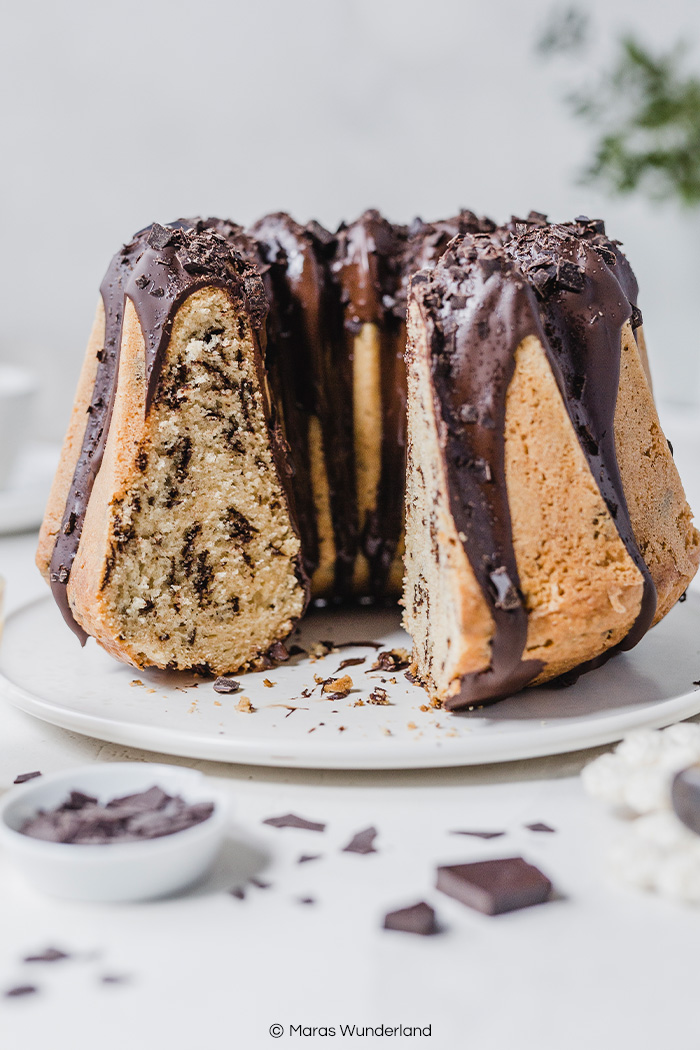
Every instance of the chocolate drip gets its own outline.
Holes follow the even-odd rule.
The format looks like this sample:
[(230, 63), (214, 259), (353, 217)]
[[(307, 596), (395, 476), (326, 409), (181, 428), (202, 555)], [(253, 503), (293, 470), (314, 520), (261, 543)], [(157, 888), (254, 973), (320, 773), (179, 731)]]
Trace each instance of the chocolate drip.
[(515, 365), (515, 350), (526, 335), (536, 336), (543, 347), (592, 474), (628, 552), (645, 581), (640, 612), (630, 632), (616, 649), (628, 649), (637, 643), (652, 623), (656, 601), (654, 584), (634, 538), (617, 463), (614, 440), (614, 417), (619, 381), (621, 331), (634, 310), (625, 292), (637, 292), (606, 240), (596, 241), (601, 232), (577, 229), (577, 223), (553, 227), (532, 219), (490, 237), (468, 235), (448, 249), (435, 271), (419, 273), (411, 285), (429, 329), (438, 402), (447, 430), (446, 456), (451, 510), (467, 555), (494, 622), (491, 664), (486, 671), (464, 677), (459, 694), (445, 703), (452, 709), (495, 700), (519, 690), (540, 673), (542, 663), (522, 660), (527, 634), (527, 615), (520, 590), (513, 548), (505, 478), (505, 399)]
[(524, 337), (533, 332), (544, 339), (531, 290), (503, 253), (486, 238), (467, 236), (448, 250), (435, 270), (419, 272), (410, 285), (428, 329), (436, 394), (447, 433), (445, 451), (451, 511), (468, 559), (495, 622), (489, 669), (463, 677), (460, 693), (446, 702), (448, 709), (489, 702), (522, 689), (542, 668), (540, 661), (522, 661), (527, 635), (527, 613), (523, 600), (514, 550), (506, 485), (504, 435), (506, 394), (515, 366), (515, 350)]
[[(175, 313), (185, 298), (200, 287), (215, 285), (224, 289), (233, 301), (244, 304), (254, 330), (262, 331), (268, 306), (260, 276), (236, 249), (246, 245), (244, 232), (232, 223), (210, 220), (178, 220), (166, 226), (155, 224), (143, 230), (113, 258), (101, 287), (105, 313), (104, 347), (98, 352), (98, 364), (85, 434), (50, 563), (50, 587), (66, 621), (84, 645), (87, 635), (74, 618), (67, 597), (68, 580), (80, 541), (88, 503), (103, 458), (115, 398), (124, 314), (127, 298), (133, 303), (144, 335), (148, 412), (155, 398), (163, 358)], [(284, 457), (275, 425), (271, 428), (273, 451), (281, 478), (285, 484)]]
[(539, 292), (541, 316), (547, 336), (545, 349), (559, 381), (566, 406), (590, 469), (628, 553), (642, 575), (644, 584), (640, 612), (631, 630), (614, 651), (627, 651), (638, 643), (651, 625), (656, 609), (656, 588), (636, 541), (629, 516), (615, 449), (614, 419), (619, 385), (622, 327), (634, 317), (636, 300), (637, 284), (626, 259), (599, 230), (591, 235), (590, 228), (581, 230), (577, 223), (530, 229), (505, 241), (504, 248)]
[(271, 268), (274, 286), (276, 329), (272, 342), (276, 343), (275, 353), (287, 387), (284, 397), (285, 417), (302, 439), (298, 450), (301, 472), (299, 497), (312, 555), (309, 565), (315, 565), (318, 557), (318, 545), (308, 451), (308, 415), (316, 415), (319, 420), (323, 443), (336, 555), (334, 592), (337, 597), (349, 597), (358, 539), (357, 514), (351, 395), (352, 381), (349, 362), (343, 351), (342, 320), (337, 292), (331, 281), (327, 260), (335, 245), (334, 237), (316, 222), (303, 228), (283, 212), (264, 217), (251, 230)]
[[(381, 416), (382, 423), (379, 478), (374, 509), (370, 510), (363, 525), (360, 546), (370, 565), (370, 594), (381, 598), (386, 592), (388, 574), (401, 533), (405, 474), (406, 428), (406, 383), (403, 356), (405, 344), (405, 312), (398, 304), (401, 276), (401, 260), (407, 237), (407, 227), (392, 225), (375, 210), (368, 210), (351, 225), (342, 224), (337, 233), (337, 246), (332, 266), (342, 300), (345, 335), (345, 354), (352, 367), (354, 359), (354, 339), (365, 323), (377, 326), (379, 336)], [(364, 406), (353, 404), (353, 413), (364, 412)]]

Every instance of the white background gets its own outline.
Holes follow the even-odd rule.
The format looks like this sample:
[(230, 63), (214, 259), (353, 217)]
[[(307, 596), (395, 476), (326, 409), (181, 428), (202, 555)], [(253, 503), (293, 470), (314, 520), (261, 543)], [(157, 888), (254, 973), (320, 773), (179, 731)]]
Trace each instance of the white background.
[[(636, 199), (620, 202), (577, 184), (576, 175), (590, 154), (590, 132), (571, 117), (561, 98), (582, 77), (570, 60), (543, 61), (534, 46), (555, 0), (261, 0), (124, 0), (116, 5), (74, 0), (58, 3), (26, 1), (4, 6), (0, 63), (0, 88), (3, 100), (0, 177), (2, 212), (0, 360), (25, 360), (40, 373), (44, 388), (36, 419), (42, 437), (62, 436), (101, 278), (112, 254), (135, 230), (152, 221), (193, 214), (218, 214), (246, 224), (269, 210), (288, 209), (300, 222), (315, 217), (332, 227), (374, 205), (396, 221), (440, 217), (464, 206), (499, 219), (535, 208), (562, 220), (580, 213), (605, 216), (611, 234), (623, 240), (638, 275), (657, 391), (663, 400), (693, 400), (696, 396), (698, 345), (695, 305), (700, 284), (700, 218)], [(597, 31), (595, 53), (585, 69), (605, 60), (615, 34), (632, 29), (654, 47), (700, 36), (700, 14), (696, 0), (641, 3), (637, 0), (587, 0)]]

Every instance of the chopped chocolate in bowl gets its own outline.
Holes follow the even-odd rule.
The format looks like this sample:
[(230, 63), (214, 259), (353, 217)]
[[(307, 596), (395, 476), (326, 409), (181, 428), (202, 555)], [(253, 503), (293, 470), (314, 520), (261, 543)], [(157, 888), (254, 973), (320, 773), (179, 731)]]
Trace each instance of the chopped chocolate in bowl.
[(67, 770), (37, 778), (10, 791), (0, 801), (0, 845), (25, 879), (37, 889), (52, 896), (83, 901), (120, 902), (152, 899), (181, 892), (202, 878), (218, 856), (228, 827), (229, 796), (197, 770), (165, 764), (133, 762), (104, 762)]
[(101, 803), (95, 798), (73, 789), (64, 802), (52, 810), (39, 810), (36, 815), (26, 820), (19, 830), (28, 837), (53, 842), (96, 845), (131, 842), (162, 837), (194, 826), (209, 818), (214, 811), (214, 803), (205, 801), (189, 804), (179, 795), (171, 796), (156, 785), (147, 790)]

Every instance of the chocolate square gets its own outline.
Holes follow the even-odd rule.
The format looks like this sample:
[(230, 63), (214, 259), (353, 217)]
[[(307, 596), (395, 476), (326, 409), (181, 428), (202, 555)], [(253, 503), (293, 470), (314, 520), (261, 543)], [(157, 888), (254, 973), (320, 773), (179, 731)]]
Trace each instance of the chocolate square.
[(438, 889), (468, 906), (487, 915), (499, 914), (545, 902), (549, 899), (552, 888), (550, 880), (537, 868), (520, 857), (507, 858), (438, 867), (436, 885)]

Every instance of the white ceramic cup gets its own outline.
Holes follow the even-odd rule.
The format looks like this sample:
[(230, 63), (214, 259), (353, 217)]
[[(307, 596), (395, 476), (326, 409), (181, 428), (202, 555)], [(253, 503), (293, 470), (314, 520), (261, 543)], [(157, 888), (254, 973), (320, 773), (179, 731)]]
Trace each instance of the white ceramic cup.
[(27, 437), (31, 416), (33, 401), (38, 388), (37, 380), (31, 372), (13, 365), (0, 363), (0, 489), (6, 485), (18, 454)]

